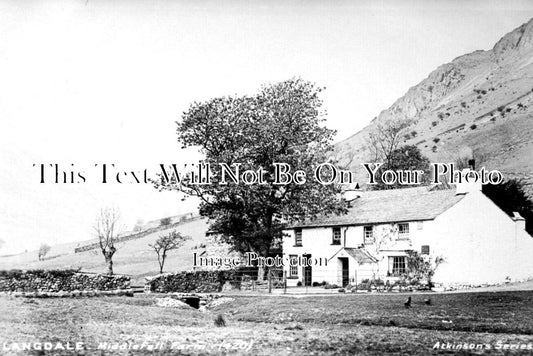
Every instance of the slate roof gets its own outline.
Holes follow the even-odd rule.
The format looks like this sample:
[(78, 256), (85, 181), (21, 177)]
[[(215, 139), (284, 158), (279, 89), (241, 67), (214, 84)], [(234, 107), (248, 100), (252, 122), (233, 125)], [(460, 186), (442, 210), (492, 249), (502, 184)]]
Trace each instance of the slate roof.
[(351, 201), (351, 206), (347, 214), (343, 215), (336, 215), (322, 216), (315, 219), (293, 225), (292, 228), (297, 227), (314, 227), (348, 225), (361, 225), (410, 221), (418, 221), (431, 220), (450, 208), (461, 200), (465, 195), (457, 194), (455, 189), (441, 190), (430, 190), (426, 187), (411, 188), (361, 192), (361, 196)]

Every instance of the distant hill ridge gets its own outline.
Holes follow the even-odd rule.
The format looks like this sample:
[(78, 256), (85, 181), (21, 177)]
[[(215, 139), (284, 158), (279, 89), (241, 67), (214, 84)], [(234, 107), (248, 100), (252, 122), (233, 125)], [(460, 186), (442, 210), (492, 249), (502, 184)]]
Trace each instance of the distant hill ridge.
[[(122, 242), (142, 238), (148, 235), (155, 233), (159, 231), (166, 230), (170, 228), (177, 227), (185, 223), (193, 221), (201, 218), (198, 213), (188, 213), (186, 214), (180, 215), (172, 217), (169, 217), (170, 223), (166, 225), (161, 225), (161, 219), (152, 221), (145, 225), (144, 229), (142, 231), (121, 236), (116, 239), (116, 242)], [(93, 243), (75, 248), (74, 252), (79, 253), (99, 248), (99, 242)], [(156, 225), (157, 222), (160, 225)]]
[(529, 194), (533, 192), (533, 19), (504, 36), (488, 51), (479, 50), (459, 57), (451, 62), (440, 66), (380, 114), (366, 127), (347, 139), (336, 144), (336, 157), (340, 162), (354, 168), (369, 159), (366, 143), (367, 136), (379, 124), (394, 119), (406, 120), (411, 123), (402, 134), (403, 144), (416, 145), (433, 162), (453, 162), (456, 158), (471, 155), (474, 150), (483, 156), (482, 164), (488, 168), (500, 170), (510, 178), (517, 177), (525, 181), (529, 188)]

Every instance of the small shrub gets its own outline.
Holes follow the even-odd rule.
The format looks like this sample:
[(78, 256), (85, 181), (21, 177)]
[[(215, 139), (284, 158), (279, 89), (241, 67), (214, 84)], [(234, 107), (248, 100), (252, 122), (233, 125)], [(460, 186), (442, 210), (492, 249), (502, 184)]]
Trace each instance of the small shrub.
[(44, 258), (49, 252), (51, 248), (48, 244), (44, 243), (40, 246), (38, 253), (38, 257), (39, 261), (45, 260), (44, 259)]
[(439, 113), (438, 116), (438, 118), (442, 120), (443, 118), (444, 120), (445, 115), (443, 113)]
[(438, 122), (437, 121), (433, 121), (432, 124), (433, 128), (434, 127), (438, 125)]
[(513, 110), (510, 108), (506, 108), (506, 112), (510, 112)]
[(226, 325), (226, 324), (225, 320), (221, 314), (218, 314), (216, 318), (214, 320), (214, 325), (217, 327), (225, 327)]
[(437, 137), (436, 136), (433, 140), (434, 143), (438, 143), (440, 140), (441, 139)]
[(385, 284), (385, 282), (384, 281), (380, 279), (377, 279), (373, 281), (373, 284), (377, 286), (384, 286)]
[(293, 326), (291, 326), (285, 327), (284, 330), (303, 330), (303, 327), (301, 325), (297, 324)]
[(411, 135), (412, 137), (416, 137), (417, 136), (417, 132), (418, 131), (415, 130), (411, 131)]
[(297, 284), (298, 287), (301, 287), (302, 286), (302, 282), (300, 281), (298, 281)]
[(361, 290), (365, 290), (370, 291), (372, 290), (372, 286), (371, 283), (362, 283), (358, 285), (358, 289)]
[(335, 284), (332, 284), (326, 283), (326, 285), (324, 285), (324, 289), (335, 289), (339, 288), (339, 286)]
[(473, 124), (470, 126), (470, 129), (475, 130), (477, 127), (477, 125)]
[(466, 108), (467, 106), (466, 102), (462, 101), (464, 102), (461, 102), (461, 104), (462, 108)]
[(433, 146), (432, 148), (432, 152), (436, 152), (437, 150), (437, 146)]
[(500, 112), (503, 112), (505, 110), (505, 106), (503, 105), (500, 106), (496, 109)]
[(171, 218), (169, 217), (165, 218), (162, 218), (160, 221), (160, 225), (162, 226), (166, 226), (170, 225), (171, 221)]

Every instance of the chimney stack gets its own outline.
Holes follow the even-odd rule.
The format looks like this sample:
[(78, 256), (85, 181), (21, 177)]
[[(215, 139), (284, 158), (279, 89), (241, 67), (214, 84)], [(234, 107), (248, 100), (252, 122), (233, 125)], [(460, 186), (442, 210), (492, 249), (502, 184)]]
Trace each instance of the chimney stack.
[(513, 212), (513, 218), (512, 218), (515, 222), (517, 231), (518, 230), (525, 230), (525, 224), (526, 222), (524, 218), (517, 212)]

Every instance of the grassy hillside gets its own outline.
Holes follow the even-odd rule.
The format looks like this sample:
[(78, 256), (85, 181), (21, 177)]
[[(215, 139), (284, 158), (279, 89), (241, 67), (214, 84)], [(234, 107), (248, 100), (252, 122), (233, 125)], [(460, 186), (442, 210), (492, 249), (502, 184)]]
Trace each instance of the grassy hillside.
[[(114, 257), (114, 269), (116, 273), (131, 275), (137, 278), (157, 274), (159, 270), (156, 254), (148, 245), (153, 243), (160, 235), (173, 230), (191, 236), (191, 240), (187, 241), (184, 246), (177, 250), (169, 252), (165, 266), (165, 271), (171, 271), (186, 270), (192, 268), (192, 257), (194, 252), (203, 252), (202, 248), (194, 248), (206, 243), (207, 220), (202, 218), (191, 221), (170, 229), (164, 229), (141, 238), (120, 243), (118, 250)], [(68, 268), (81, 268), (82, 271), (103, 273), (107, 272), (103, 256), (99, 250), (93, 250), (75, 254), (73, 249), (79, 245), (84, 245), (94, 241), (87, 241), (83, 243), (72, 243), (53, 246), (44, 261), (38, 261), (37, 250), (13, 256), (0, 257), (0, 269), (45, 269)]]

